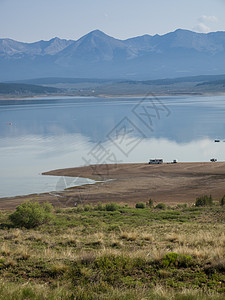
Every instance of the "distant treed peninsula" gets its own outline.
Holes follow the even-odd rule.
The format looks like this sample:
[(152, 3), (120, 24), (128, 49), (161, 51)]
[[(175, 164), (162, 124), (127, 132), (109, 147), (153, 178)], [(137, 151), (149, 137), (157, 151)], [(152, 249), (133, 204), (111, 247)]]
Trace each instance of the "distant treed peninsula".
[(103, 97), (130, 96), (159, 95), (163, 96), (168, 95), (196, 95), (225, 94), (225, 75), (211, 75), (209, 76), (201, 76), (185, 77), (170, 79), (163, 79), (142, 81), (114, 79), (110, 80), (100, 79), (76, 78), (53, 78), (55, 77), (25, 80), (10, 82), (0, 83), (0, 99), (9, 98), (22, 98), (38, 96), (90, 96)]

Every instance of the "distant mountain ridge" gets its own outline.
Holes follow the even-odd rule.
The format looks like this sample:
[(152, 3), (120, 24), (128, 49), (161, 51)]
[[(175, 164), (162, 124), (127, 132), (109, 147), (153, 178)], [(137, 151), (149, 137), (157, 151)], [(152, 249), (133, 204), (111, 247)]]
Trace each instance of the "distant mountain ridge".
[(0, 55), (14, 56), (15, 55), (47, 55), (45, 54), (53, 55), (61, 51), (72, 43), (73, 43), (73, 41), (56, 38), (54, 38), (48, 41), (40, 41), (33, 43), (26, 43), (15, 41), (11, 39), (0, 39)]
[(215, 75), (225, 73), (225, 32), (214, 32), (206, 34), (193, 32), (186, 30), (179, 29), (164, 35), (145, 35), (124, 40), (115, 39), (98, 30), (95, 30), (87, 34), (76, 41), (54, 38), (48, 41), (40, 41), (33, 43), (26, 43), (15, 41), (11, 39), (0, 39), (0, 81), (27, 79), (38, 77), (67, 77), (100, 78), (110, 78), (142, 80), (171, 77), (191, 76), (204, 74), (211, 75)]

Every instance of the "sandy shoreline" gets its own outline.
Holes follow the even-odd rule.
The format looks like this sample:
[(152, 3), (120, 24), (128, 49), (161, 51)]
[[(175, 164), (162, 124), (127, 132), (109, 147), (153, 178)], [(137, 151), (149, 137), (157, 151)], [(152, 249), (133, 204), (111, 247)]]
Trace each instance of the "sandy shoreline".
[(106, 181), (90, 185), (75, 187), (62, 192), (57, 192), (5, 198), (0, 198), (0, 209), (13, 209), (25, 200), (32, 199), (42, 202), (47, 201), (51, 202), (54, 206), (67, 207), (73, 207), (79, 203), (83, 204), (103, 202), (109, 202), (128, 203), (132, 205), (138, 202), (147, 202), (150, 198), (156, 203), (163, 202), (172, 205), (180, 203), (194, 203), (197, 197), (206, 194), (211, 194), (215, 200), (219, 200), (225, 193), (225, 162), (210, 163), (181, 163), (173, 164), (151, 165), (142, 163), (90, 166), (49, 171), (42, 175), (81, 177), (88, 178), (99, 181)]
[[(124, 95), (125, 94), (112, 95), (108, 94), (90, 95), (76, 95), (62, 94), (56, 95), (58, 94), (48, 95), (38, 95), (32, 96), (14, 97), (0, 96), (0, 101), (3, 100), (25, 100), (43, 98), (57, 98), (61, 97), (76, 98), (94, 98), (92, 97), (99, 98), (133, 98), (146, 97), (146, 93), (142, 93), (144, 94), (134, 94), (128, 95), (130, 94)], [(163, 93), (154, 93), (153, 92), (154, 96), (160, 97), (164, 97), (189, 96), (198, 96), (202, 97), (211, 96), (224, 96), (225, 92), (181, 92), (177, 91), (179, 92), (170, 93), (166, 93), (162, 92)]]

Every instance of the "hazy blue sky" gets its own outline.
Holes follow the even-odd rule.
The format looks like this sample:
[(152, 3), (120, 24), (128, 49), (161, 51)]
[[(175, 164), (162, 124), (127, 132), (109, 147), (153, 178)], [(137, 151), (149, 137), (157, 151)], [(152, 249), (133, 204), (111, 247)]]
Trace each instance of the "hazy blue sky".
[(22, 41), (30, 42), (40, 40), (47, 40), (57, 36), (61, 38), (72, 39), (77, 39), (83, 35), (95, 29), (99, 29), (112, 36), (122, 39), (145, 34), (163, 34), (178, 28), (188, 29), (201, 32), (225, 30), (225, 0), (0, 0), (0, 38), (10, 38)]

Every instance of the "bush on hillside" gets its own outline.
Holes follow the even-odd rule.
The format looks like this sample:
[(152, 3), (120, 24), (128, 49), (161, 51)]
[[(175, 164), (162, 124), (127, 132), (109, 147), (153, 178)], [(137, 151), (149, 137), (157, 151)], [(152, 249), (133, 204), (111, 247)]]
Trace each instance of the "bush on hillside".
[(168, 253), (163, 256), (162, 263), (164, 267), (168, 267), (172, 266), (177, 267), (188, 267), (190, 265), (192, 258), (191, 256), (187, 255), (180, 254), (171, 252), (172, 253)]
[(118, 204), (114, 203), (107, 203), (105, 207), (106, 211), (114, 211), (118, 210), (119, 207)]
[(16, 207), (16, 211), (9, 216), (9, 218), (13, 224), (13, 225), (17, 227), (34, 228), (38, 226), (49, 222), (53, 217), (52, 212), (53, 208), (51, 204), (49, 203), (45, 203), (41, 204), (38, 202), (34, 202), (28, 201)]
[(196, 198), (196, 204), (195, 202), (196, 207), (203, 206), (212, 206), (213, 204), (212, 196), (211, 195), (209, 196), (206, 195)]
[(161, 209), (165, 210), (166, 209), (166, 205), (164, 203), (160, 203), (156, 205), (155, 208), (157, 209)]
[(150, 198), (148, 202), (148, 205), (151, 209), (153, 206), (153, 200)]
[(137, 203), (136, 206), (136, 208), (144, 209), (145, 207), (145, 203)]

